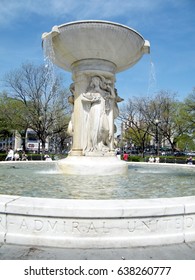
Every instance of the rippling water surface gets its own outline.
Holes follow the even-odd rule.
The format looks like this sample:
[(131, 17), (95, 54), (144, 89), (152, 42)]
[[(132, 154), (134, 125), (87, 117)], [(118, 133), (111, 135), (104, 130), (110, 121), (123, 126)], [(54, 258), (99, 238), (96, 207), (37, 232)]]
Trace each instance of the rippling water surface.
[(55, 162), (18, 162), (14, 163), (0, 163), (0, 194), (15, 195), (38, 197), (76, 199), (126, 199), (149, 198), (175, 197), (182, 196), (188, 196), (195, 195), (195, 166), (188, 166), (170, 165), (172, 166), (153, 164), (139, 164), (133, 163), (129, 165), (128, 175), (118, 176), (89, 176), (65, 175), (60, 173)]

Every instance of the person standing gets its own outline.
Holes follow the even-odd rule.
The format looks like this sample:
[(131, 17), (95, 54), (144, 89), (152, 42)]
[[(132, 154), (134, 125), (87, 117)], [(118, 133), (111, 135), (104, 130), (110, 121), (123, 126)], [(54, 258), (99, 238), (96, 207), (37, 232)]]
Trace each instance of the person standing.
[(13, 161), (14, 157), (14, 151), (10, 148), (7, 155), (5, 159), (7, 161)]
[(127, 155), (126, 151), (124, 151), (123, 158), (123, 160), (127, 161), (128, 159), (128, 153)]
[(188, 158), (187, 157), (186, 163), (190, 165), (194, 164), (193, 163), (193, 160), (191, 156)]
[(18, 152), (16, 151), (14, 155), (14, 159), (15, 161), (19, 161), (20, 160), (20, 156)]

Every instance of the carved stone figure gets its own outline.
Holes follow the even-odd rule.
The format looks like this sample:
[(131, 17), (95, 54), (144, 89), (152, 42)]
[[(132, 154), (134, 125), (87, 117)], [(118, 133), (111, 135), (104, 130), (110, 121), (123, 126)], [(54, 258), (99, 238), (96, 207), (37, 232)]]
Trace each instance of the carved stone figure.
[(82, 94), (81, 100), (83, 104), (84, 116), (84, 124), (86, 131), (83, 141), (83, 150), (87, 152), (98, 151), (108, 152), (113, 150), (114, 121), (115, 118), (118, 117), (118, 109), (117, 102), (122, 101), (122, 99), (118, 97), (117, 92), (113, 87), (112, 81), (102, 76), (93, 76), (90, 82), (86, 92)]
[(70, 86), (70, 91), (72, 94), (72, 95), (68, 97), (68, 102), (73, 105), (73, 111), (71, 115), (71, 118), (68, 125), (67, 133), (71, 136), (73, 136), (74, 130), (74, 98), (75, 86), (73, 82)]

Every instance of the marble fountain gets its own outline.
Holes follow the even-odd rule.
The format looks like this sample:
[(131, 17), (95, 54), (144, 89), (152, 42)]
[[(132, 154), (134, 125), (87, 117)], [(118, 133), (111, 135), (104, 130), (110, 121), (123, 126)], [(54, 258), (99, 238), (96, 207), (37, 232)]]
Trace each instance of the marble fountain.
[[(190, 242), (195, 240), (195, 198), (192, 187), (191, 192), (186, 191), (178, 195), (167, 196), (170, 191), (165, 191), (167, 182), (161, 179), (161, 187), (157, 184), (162, 164), (151, 165), (149, 170), (157, 170), (156, 181), (151, 182), (147, 177), (149, 172), (143, 172), (142, 181), (137, 181), (137, 186), (119, 196), (123, 192), (122, 181), (128, 177), (131, 182), (135, 181), (129, 174), (130, 170), (134, 175), (141, 165), (148, 169), (147, 164), (129, 164), (119, 160), (114, 154), (114, 134), (115, 128), (114, 121), (119, 114), (118, 103), (122, 101), (114, 85), (116, 74), (131, 67), (139, 61), (143, 55), (150, 52), (150, 44), (138, 32), (126, 26), (116, 23), (104, 21), (89, 20), (72, 22), (53, 27), (51, 32), (42, 34), (42, 40), (46, 53), (53, 63), (67, 71), (71, 72), (73, 82), (70, 87), (72, 95), (69, 100), (73, 107), (72, 117), (69, 126), (69, 131), (73, 136), (73, 145), (71, 153), (66, 159), (51, 163), (45, 162), (28, 162), (22, 163), (0, 162), (1, 170), (5, 169), (4, 173), (0, 174), (0, 188), (3, 184), (3, 174), (14, 175), (21, 170), (20, 179), (25, 169), (30, 169), (27, 183), (21, 179), (20, 186), (23, 190), (19, 190), (19, 186), (15, 188), (15, 193), (7, 191), (16, 183), (12, 182), (7, 184), (1, 191), (0, 200), (0, 242), (10, 244), (23, 244), (33, 246), (49, 246), (67, 248), (119, 248), (168, 244), (173, 243)], [(63, 194), (58, 197), (59, 184), (55, 183), (54, 188), (50, 183), (48, 171), (51, 164), (56, 164), (64, 185), (61, 190)], [(37, 190), (32, 194), (25, 192), (30, 181), (36, 181), (39, 175), (34, 175), (32, 164), (36, 165), (35, 169), (45, 170), (46, 176), (36, 183)], [(195, 175), (194, 166), (183, 166), (183, 171), (187, 172), (193, 186)], [(143, 188), (147, 182), (155, 194), (161, 190), (161, 196), (147, 195), (147, 190)], [(117, 184), (113, 183), (113, 188), (109, 185), (109, 181), (114, 181), (113, 177), (118, 179)], [(167, 170), (177, 169), (176, 165), (169, 165)], [(101, 191), (101, 196), (97, 192), (96, 180)], [(63, 193), (63, 189), (69, 188), (68, 196)], [(127, 183), (123, 189), (127, 190), (131, 183)], [(75, 195), (74, 189), (76, 182), (78, 187)], [(90, 196), (86, 195), (92, 185)], [(133, 197), (132, 193), (137, 193), (141, 195)], [(85, 196), (80, 195), (85, 189)], [(67, 188), (68, 179), (71, 183)], [(163, 177), (167, 176), (166, 170)], [(42, 193), (42, 189), (47, 191)]]

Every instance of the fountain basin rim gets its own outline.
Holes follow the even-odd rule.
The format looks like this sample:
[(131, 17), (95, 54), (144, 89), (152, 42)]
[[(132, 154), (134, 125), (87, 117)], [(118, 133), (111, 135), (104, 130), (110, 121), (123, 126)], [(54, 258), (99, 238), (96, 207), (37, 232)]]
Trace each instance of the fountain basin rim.
[[(137, 31), (136, 30), (125, 25), (110, 21), (102, 20), (77, 20), (79, 21), (74, 21), (59, 25), (58, 28), (67, 27), (65, 26), (73, 25), (89, 23), (101, 23), (115, 26), (124, 28), (130, 31), (132, 31), (137, 34), (137, 35), (141, 37), (140, 38), (144, 40), (144, 37)], [(55, 29), (55, 25), (53, 28)]]
[(161, 216), (166, 215), (188, 213), (193, 204), (193, 208), (195, 211), (195, 196), (178, 197), (168, 198), (135, 199), (114, 199), (110, 200), (80, 199), (67, 199), (49, 198), (29, 197), (13, 195), (6, 195), (0, 194), (0, 212), (20, 214), (27, 213), (30, 215), (42, 216), (47, 213), (50, 217), (54, 216), (71, 218), (75, 216), (75, 214), (80, 218), (87, 218), (91, 217), (98, 218), (113, 218), (118, 215), (122, 218), (132, 217), (130, 216), (139, 217), (144, 217), (152, 213), (153, 216)]
[(101, 23), (115, 26), (124, 28), (130, 31), (132, 31), (138, 35), (142, 40), (145, 40), (143, 36), (137, 31), (136, 30), (125, 25), (110, 21), (102, 20), (80, 20), (78, 21), (74, 21), (58, 25), (53, 26), (51, 31), (49, 32), (44, 32), (42, 35), (42, 40), (48, 36), (49, 35), (53, 33), (51, 32), (56, 32), (56, 35), (59, 31), (59, 28), (62, 28), (68, 26), (80, 24), (91, 23)]
[(32, 246), (45, 246), (67, 248), (124, 248), (146, 246), (162, 245), (195, 241), (195, 197), (164, 199), (147, 199), (144, 206), (143, 200), (109, 201), (86, 201), (43, 199), (0, 195), (0, 243), (9, 244), (18, 244)]
[[(152, 166), (152, 165), (156, 166), (160, 165), (165, 166), (173, 166), (178, 167), (182, 166), (188, 168), (195, 168), (195, 166), (194, 164), (190, 165), (190, 164), (166, 163), (167, 162), (157, 163), (142, 162), (138, 162), (128, 161), (126, 162), (122, 160), (121, 161), (126, 163), (128, 165), (148, 165)], [(26, 163), (24, 164), (33, 163), (52, 163), (50, 162), (56, 163), (62, 160), (67, 158), (66, 156), (66, 158), (55, 160), (50, 161), (42, 160), (37, 160), (17, 161), (0, 161), (0, 164), (13, 164)], [(76, 156), (79, 160), (82, 157), (84, 158), (85, 156)]]
[[(158, 163), (140, 162), (124, 162), (129, 166), (142, 165), (146, 165), (153, 166), (151, 165), (157, 166), (161, 165), (162, 166), (171, 166), (176, 168), (179, 167), (190, 168), (194, 168), (195, 170), (195, 165), (182, 164), (172, 163)], [(13, 165), (23, 163), (28, 164), (32, 163), (47, 164), (52, 162), (53, 163), (57, 163), (64, 159), (59, 159), (61, 160), (53, 160), (49, 162), (44, 160), (37, 160), (19, 161), (0, 161), (0, 165), (2, 164)]]

